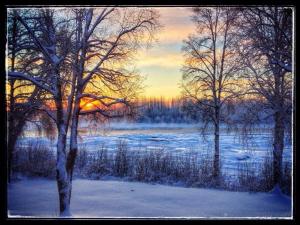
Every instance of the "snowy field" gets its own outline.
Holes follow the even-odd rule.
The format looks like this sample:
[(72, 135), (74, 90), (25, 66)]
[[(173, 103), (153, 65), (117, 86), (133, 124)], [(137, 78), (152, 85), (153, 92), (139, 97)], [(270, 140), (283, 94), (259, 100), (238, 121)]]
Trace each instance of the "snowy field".
[[(258, 217), (264, 219), (277, 217), (289, 219), (291, 216), (291, 198), (281, 194), (278, 190), (268, 193), (259, 193), (233, 192), (210, 189), (190, 188), (176, 187), (138, 183), (134, 182), (87, 180), (77, 179), (73, 181), (73, 188), (71, 206), (72, 217), (89, 218), (120, 217), (124, 218), (131, 217), (170, 217), (215, 218), (219, 217), (224, 218)], [(8, 188), (8, 203), (9, 217), (17, 217), (21, 216), (36, 217), (58, 217), (58, 199), (56, 182), (54, 180), (38, 179), (26, 179), (11, 183)]]
[[(84, 122), (80, 125), (79, 146), (90, 151), (98, 151), (103, 145), (110, 151), (115, 151), (120, 140), (125, 141), (128, 145), (130, 150), (135, 151), (150, 151), (162, 149), (173, 153), (182, 155), (192, 153), (203, 155), (212, 154), (214, 144), (212, 131), (208, 130), (210, 134), (206, 136), (206, 140), (204, 140), (199, 130), (199, 126), (194, 124), (154, 124), (132, 123), (114, 123), (98, 127), (93, 123)], [(246, 143), (235, 133), (227, 133), (225, 127), (221, 127), (220, 144), (222, 170), (228, 174), (235, 172), (239, 162), (246, 162), (262, 164), (266, 155), (270, 155), (272, 148), (272, 135), (268, 126), (262, 126), (256, 132), (251, 135), (251, 139)], [(25, 146), (30, 142), (34, 141), (43, 143), (48, 146), (50, 146), (55, 150), (56, 140), (51, 141), (44, 137), (37, 137), (30, 129), (23, 138), (19, 142), (19, 144)], [(292, 151), (291, 144), (286, 143), (283, 155), (283, 161), (291, 163), (292, 155)]]

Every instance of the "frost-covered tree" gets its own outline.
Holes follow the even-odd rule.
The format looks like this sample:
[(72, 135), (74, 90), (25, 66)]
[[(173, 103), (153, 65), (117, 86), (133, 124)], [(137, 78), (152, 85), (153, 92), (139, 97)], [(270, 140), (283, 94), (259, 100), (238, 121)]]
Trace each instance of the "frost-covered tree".
[[(26, 71), (8, 71), (9, 78), (29, 81), (39, 89), (47, 92), (48, 106), (43, 109), (55, 123), (57, 128), (57, 150), (56, 175), (59, 196), (60, 216), (70, 215), (70, 206), (72, 183), (72, 174), (77, 152), (77, 133), (79, 114), (100, 113), (105, 116), (111, 116), (106, 109), (117, 104), (129, 104), (129, 100), (135, 95), (139, 81), (138, 76), (131, 71), (125, 69), (124, 64), (145, 39), (151, 36), (157, 25), (157, 15), (155, 10), (147, 9), (106, 8), (88, 9), (32, 9), (28, 15), (21, 15), (22, 10), (16, 11), (16, 18), (25, 29), (28, 35), (27, 41), (33, 45), (38, 60), (34, 61), (38, 68), (30, 72)], [(71, 125), (70, 150), (66, 149), (68, 129)], [(94, 104), (93, 108), (84, 107), (88, 104)]]
[[(99, 9), (81, 9), (73, 11), (76, 16), (74, 54), (73, 76), (75, 85), (72, 91), (74, 95), (74, 105), (72, 115), (72, 120), (70, 142), (70, 149), (67, 160), (67, 172), (70, 185), (69, 196), (71, 195), (71, 184), (74, 165), (78, 149), (77, 138), (79, 116), (88, 114), (99, 113), (101, 116), (111, 118), (121, 116), (120, 112), (112, 107), (120, 105), (131, 106), (130, 102), (135, 98), (136, 94), (139, 90), (140, 78), (135, 72), (126, 68), (126, 63), (130, 60), (134, 60), (133, 54), (144, 40), (152, 36), (154, 31), (158, 28), (158, 15), (156, 11), (151, 9), (105, 8)], [(93, 104), (92, 108), (86, 108), (86, 104)]]
[(220, 151), (219, 147), (220, 127), (221, 111), (224, 103), (241, 95), (239, 83), (238, 84), (239, 59), (237, 56), (235, 46), (235, 35), (236, 29), (235, 24), (238, 14), (234, 8), (215, 7), (217, 8), (197, 8), (193, 9), (194, 13), (193, 20), (197, 27), (196, 34), (190, 36), (184, 43), (183, 49), (186, 59), (183, 69), (183, 83), (182, 81), (183, 94), (186, 98), (190, 99), (198, 106), (198, 110), (202, 111), (203, 118), (206, 123), (212, 123), (214, 132), (214, 176), (217, 182), (220, 174)]
[(264, 98), (272, 112), (274, 124), (273, 133), (273, 165), (274, 185), (280, 183), (282, 176), (282, 155), (284, 147), (285, 125), (290, 121), (292, 102), (292, 59), (293, 37), (293, 13), (291, 8), (279, 7), (252, 7), (241, 9), (242, 16), (239, 22), (240, 29), (238, 33), (241, 40), (239, 43), (241, 58), (243, 58), (243, 62), (247, 68), (244, 72), (251, 94)]
[[(14, 78), (6, 80), (7, 90), (6, 94), (7, 104), (8, 130), (7, 142), (8, 160), (8, 182), (10, 182), (12, 171), (12, 165), (16, 142), (28, 122), (32, 122), (35, 115), (42, 105), (42, 98), (43, 92), (26, 80), (21, 80)], [(7, 67), (10, 72), (19, 71), (31, 71), (36, 68), (32, 67), (31, 62), (35, 60), (36, 56), (33, 56), (26, 38), (24, 38), (26, 31), (21, 26), (14, 11), (9, 12), (7, 26), (8, 30)]]
[[(12, 78), (30, 81), (39, 89), (47, 92), (49, 99), (49, 103), (55, 110), (44, 109), (45, 111), (55, 123), (57, 128), (57, 161), (56, 165), (57, 177), (57, 181), (60, 203), (60, 211), (63, 215), (65, 211), (67, 199), (66, 201), (68, 189), (67, 177), (65, 168), (66, 160), (66, 140), (72, 106), (72, 104), (68, 104), (66, 109), (64, 105), (66, 94), (65, 90), (70, 81), (70, 77), (67, 73), (68, 63), (69, 44), (71, 41), (72, 32), (68, 32), (66, 28), (67, 25), (64, 19), (55, 17), (55, 11), (50, 9), (34, 9), (25, 14), (22, 10), (15, 11), (16, 18), (27, 31), (28, 38), (25, 37), (29, 45), (28, 49), (35, 51), (31, 54), (36, 56), (32, 62), (35, 66), (39, 65), (38, 69), (31, 71), (8, 71), (8, 77)], [(73, 97), (69, 98), (71, 102)]]

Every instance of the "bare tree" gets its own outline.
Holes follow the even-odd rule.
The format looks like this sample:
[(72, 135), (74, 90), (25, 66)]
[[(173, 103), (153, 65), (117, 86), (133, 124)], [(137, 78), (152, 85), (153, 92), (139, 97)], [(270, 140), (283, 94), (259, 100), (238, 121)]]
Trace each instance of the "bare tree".
[[(76, 18), (76, 35), (73, 72), (76, 84), (74, 91), (75, 96), (74, 103), (74, 108), (72, 114), (72, 120), (70, 142), (70, 150), (68, 154), (67, 165), (68, 176), (71, 184), (74, 165), (78, 149), (77, 138), (79, 116), (85, 114), (98, 113), (105, 117), (118, 117), (122, 115), (110, 112), (115, 112), (109, 109), (115, 105), (123, 104), (130, 107), (130, 102), (138, 91), (139, 77), (133, 72), (127, 70), (123, 67), (123, 63), (129, 60), (134, 52), (137, 48), (145, 35), (151, 36), (153, 32), (157, 27), (157, 15), (156, 11), (148, 9), (141, 9), (135, 10), (115, 8), (103, 8), (98, 10), (94, 9), (83, 9), (75, 10)], [(93, 108), (88, 110), (84, 106), (87, 104), (93, 104)], [(113, 29), (107, 27), (110, 23), (114, 24)], [(69, 195), (71, 195), (72, 186), (70, 185)], [(87, 103), (79, 105), (83, 101)]]
[(235, 21), (237, 17), (237, 11), (233, 8), (217, 8), (197, 8), (193, 9), (194, 13), (193, 20), (197, 26), (197, 34), (189, 37), (184, 43), (183, 51), (185, 52), (186, 60), (183, 69), (183, 92), (186, 97), (194, 101), (198, 105), (198, 109), (204, 112), (204, 120), (208, 123), (212, 122), (214, 126), (214, 176), (217, 182), (220, 172), (220, 151), (219, 147), (220, 131), (221, 110), (224, 103), (230, 100), (238, 97), (242, 94), (238, 84), (239, 59), (237, 57), (235, 46)]
[[(8, 155), (8, 182), (10, 182), (12, 173), (12, 163), (14, 155), (15, 146), (18, 138), (24, 129), (27, 122), (31, 122), (38, 109), (41, 107), (42, 103), (41, 97), (42, 97), (43, 92), (29, 82), (13, 78), (8, 80), (7, 81), (7, 99), (8, 131), (7, 145)], [(31, 59), (31, 52), (27, 50), (27, 43), (19, 38), (24, 35), (24, 29), (21, 29), (20, 24), (13, 11), (8, 17), (8, 53), (7, 51), (8, 67), (9, 71), (13, 72), (16, 70), (23, 71), (28, 70), (28, 63)]]
[(244, 73), (251, 91), (252, 95), (263, 97), (268, 104), (268, 107), (272, 109), (272, 114), (274, 122), (273, 135), (273, 163), (274, 185), (280, 183), (282, 176), (282, 155), (284, 146), (285, 124), (290, 120), (292, 101), (292, 56), (293, 36), (292, 29), (293, 25), (292, 20), (293, 13), (291, 8), (277, 7), (257, 7), (255, 8), (247, 8), (241, 10), (243, 16), (239, 23), (240, 31), (240, 53), (247, 68)]
[[(128, 56), (134, 52), (143, 40), (142, 38), (151, 35), (157, 23), (157, 16), (154, 10), (148, 9), (136, 9), (132, 10), (109, 8), (100, 8), (96, 15), (94, 9), (56, 10), (47, 9), (35, 10), (37, 15), (33, 17), (22, 17), (18, 14), (17, 18), (26, 29), (42, 61), (40, 65), (41, 70), (35, 73), (15, 72), (7, 72), (10, 78), (24, 79), (31, 82), (39, 88), (47, 92), (49, 96), (49, 102), (55, 110), (43, 109), (56, 124), (57, 128), (57, 160), (56, 167), (61, 216), (70, 215), (70, 206), (73, 168), (77, 152), (77, 132), (79, 115), (98, 112), (105, 116), (111, 116), (100, 105), (108, 108), (117, 104), (127, 104), (136, 91), (137, 78), (136, 74), (128, 71), (122, 66), (122, 60), (129, 60)], [(82, 103), (83, 99), (93, 103), (96, 109), (86, 111)], [(70, 151), (66, 152), (67, 133), (71, 121)], [(69, 12), (69, 20), (63, 17)], [(126, 95), (126, 99), (119, 97)], [(116, 11), (120, 14), (111, 14)]]
[[(69, 44), (71, 41), (72, 32), (68, 32), (66, 29), (66, 25), (61, 20), (55, 21), (54, 14), (54, 10), (46, 9), (35, 9), (30, 11), (30, 14), (22, 16), (17, 13), (16, 15), (18, 20), (26, 30), (29, 37), (27, 40), (30, 44), (33, 43), (34, 49), (37, 53), (39, 60), (32, 60), (39, 63), (39, 70), (29, 71), (16, 71), (8, 72), (8, 77), (30, 81), (40, 89), (47, 92), (49, 97), (49, 101), (55, 109), (51, 111), (46, 108), (44, 110), (56, 124), (58, 137), (57, 138), (57, 161), (56, 165), (57, 175), (57, 181), (60, 203), (60, 211), (63, 216), (67, 206), (66, 199), (68, 195), (68, 188), (67, 175), (65, 167), (66, 161), (66, 141), (72, 104), (69, 104), (67, 110), (64, 107), (64, 98), (67, 93), (66, 88), (69, 84), (70, 80), (66, 70), (68, 63)], [(28, 48), (32, 48), (31, 44)], [(60, 66), (64, 63), (64, 67)]]

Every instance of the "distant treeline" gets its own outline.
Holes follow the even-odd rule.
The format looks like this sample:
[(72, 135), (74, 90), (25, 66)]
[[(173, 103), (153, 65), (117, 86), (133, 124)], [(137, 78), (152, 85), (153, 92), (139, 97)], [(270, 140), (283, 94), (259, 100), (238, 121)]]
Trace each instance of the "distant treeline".
[[(133, 121), (147, 123), (197, 123), (200, 121), (207, 121), (207, 114), (211, 112), (198, 107), (196, 103), (190, 100), (182, 98), (173, 98), (167, 100), (163, 98), (150, 98), (146, 99), (142, 99), (137, 102), (136, 116)], [(267, 107), (265, 102), (257, 99), (248, 99), (246, 100), (239, 100), (235, 102), (228, 102), (222, 106), (221, 115), (221, 121), (224, 123), (251, 123), (255, 124), (262, 123), (268, 123), (272, 122), (272, 111)]]
[[(209, 113), (214, 113), (202, 107), (199, 107), (197, 103), (189, 99), (181, 98), (176, 98), (166, 99), (162, 97), (160, 98), (145, 98), (137, 100), (134, 105), (134, 113), (129, 116), (126, 113), (123, 107), (114, 108), (116, 114), (123, 114), (125, 115), (111, 120), (116, 121), (125, 121), (124, 120), (140, 123), (200, 123), (205, 121), (209, 121)], [(221, 108), (221, 123), (231, 125), (238, 124), (243, 124), (248, 125), (269, 124), (273, 122), (272, 111), (265, 101), (258, 99), (237, 99), (239, 100), (226, 102)], [(290, 125), (291, 121), (291, 110), (286, 113), (286, 125)], [(99, 115), (89, 115), (84, 117), (89, 120), (96, 117), (100, 120)]]
[(137, 108), (136, 122), (153, 123), (188, 123), (195, 122), (199, 121), (199, 115), (196, 114), (192, 115), (188, 111), (184, 110), (183, 106), (186, 105), (182, 99), (174, 98), (167, 100), (163, 98), (149, 98), (147, 99), (143, 99), (138, 101), (137, 105), (138, 109)]

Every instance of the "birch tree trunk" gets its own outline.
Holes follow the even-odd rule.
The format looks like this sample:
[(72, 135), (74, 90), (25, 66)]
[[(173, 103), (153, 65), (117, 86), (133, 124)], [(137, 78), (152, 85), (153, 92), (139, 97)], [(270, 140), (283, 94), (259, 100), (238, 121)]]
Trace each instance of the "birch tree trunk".
[(9, 99), (10, 99), (10, 111), (8, 117), (8, 139), (8, 177), (8, 181), (10, 184), (12, 172), (12, 167), (13, 153), (15, 145), (16, 139), (17, 138), (14, 134), (14, 128), (13, 124), (14, 122), (12, 114), (11, 116), (14, 106), (14, 101), (13, 92), (14, 80), (10, 80), (10, 87), (11, 87)]
[(57, 151), (56, 173), (56, 177), (59, 196), (60, 215), (62, 216), (66, 216), (70, 215), (70, 208), (69, 195), (70, 183), (68, 179), (66, 167), (66, 148), (67, 132), (67, 128), (65, 123), (63, 119), (63, 111), (61, 102), (57, 102), (57, 115), (58, 125), (57, 123), (58, 130)]
[(11, 182), (12, 172), (13, 158), (14, 152), (17, 136), (12, 133), (13, 132), (11, 128), (12, 127), (9, 127), (8, 144), (7, 143), (8, 149), (8, 183), (10, 183)]
[(79, 108), (80, 99), (78, 98), (77, 97), (74, 103), (74, 108), (72, 116), (71, 132), (70, 137), (70, 148), (67, 159), (67, 172), (69, 184), (69, 197), (68, 201), (70, 205), (71, 198), (72, 186), (72, 181), (73, 173), (76, 157), (77, 157), (78, 147), (77, 137), (78, 133), (78, 125), (80, 106)]
[[(8, 178), (8, 182), (10, 183), (13, 170), (12, 170), (15, 152), (15, 148), (17, 140), (21, 133), (25, 124), (25, 120), (15, 121), (14, 121), (10, 119), (9, 124), (9, 129), (8, 134), (9, 132), (8, 139)], [(16, 124), (12, 124), (16, 122), (18, 124), (14, 125)]]
[(217, 184), (219, 183), (220, 167), (220, 163), (219, 154), (220, 156), (219, 147), (219, 127), (220, 121), (219, 114), (219, 110), (217, 107), (215, 110), (215, 114), (216, 120), (214, 124), (214, 150), (215, 150), (214, 154), (213, 169), (214, 167), (213, 173), (213, 177), (214, 177)]
[[(56, 86), (57, 94), (55, 100), (56, 107), (57, 111), (57, 116), (56, 117), (58, 133), (57, 148), (56, 176), (58, 190), (59, 196), (60, 216), (70, 216), (70, 207), (69, 194), (70, 184), (67, 173), (66, 166), (67, 159), (66, 154), (66, 143), (67, 139), (68, 121), (65, 121), (66, 116), (64, 112), (62, 97), (61, 85), (59, 79), (58, 75), (56, 81)], [(56, 65), (56, 74), (59, 74), (58, 65)]]

